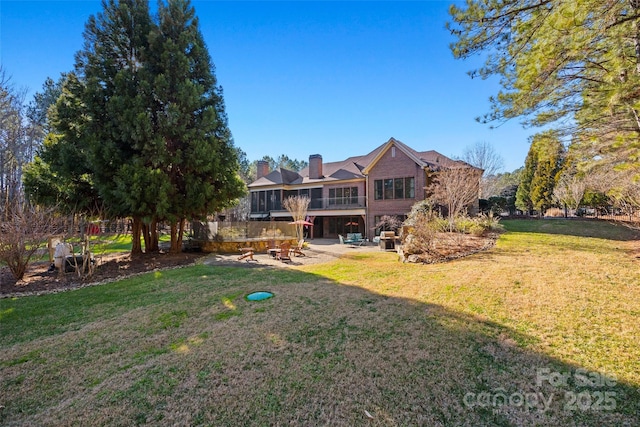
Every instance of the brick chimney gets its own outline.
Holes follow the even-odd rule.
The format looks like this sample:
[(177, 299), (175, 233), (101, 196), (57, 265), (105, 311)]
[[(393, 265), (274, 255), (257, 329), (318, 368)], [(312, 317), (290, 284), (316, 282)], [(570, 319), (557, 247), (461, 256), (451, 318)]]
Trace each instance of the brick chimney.
[(266, 161), (262, 160), (258, 160), (257, 163), (257, 178), (255, 179), (258, 179), (269, 174), (269, 163)]
[(309, 156), (309, 179), (319, 179), (323, 178), (322, 161), (322, 156), (319, 154), (314, 154)]

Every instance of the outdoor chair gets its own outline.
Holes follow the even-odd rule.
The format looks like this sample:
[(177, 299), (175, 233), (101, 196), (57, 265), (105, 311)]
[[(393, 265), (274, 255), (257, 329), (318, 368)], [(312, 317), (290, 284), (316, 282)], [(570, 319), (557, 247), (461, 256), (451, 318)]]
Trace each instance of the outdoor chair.
[(277, 253), (279, 252), (279, 246), (277, 245), (275, 240), (269, 240), (268, 243), (267, 252), (272, 258), (276, 258)]
[(287, 261), (291, 261), (290, 255), (291, 245), (289, 242), (283, 242), (280, 246), (280, 251), (277, 253), (276, 258), (277, 259), (284, 262)]
[(361, 233), (349, 233), (348, 232), (346, 240), (342, 235), (339, 235), (340, 244), (349, 244), (361, 246), (362, 244), (366, 243), (366, 239), (363, 238)]
[(254, 256), (254, 251), (252, 247), (240, 247), (239, 250), (241, 254), (238, 258), (238, 260), (242, 260), (248, 258), (247, 261), (256, 261), (253, 256)]
[(304, 243), (304, 239), (301, 239), (296, 247), (292, 248), (292, 251), (295, 256), (305, 256), (307, 255), (303, 252), (302, 251)]

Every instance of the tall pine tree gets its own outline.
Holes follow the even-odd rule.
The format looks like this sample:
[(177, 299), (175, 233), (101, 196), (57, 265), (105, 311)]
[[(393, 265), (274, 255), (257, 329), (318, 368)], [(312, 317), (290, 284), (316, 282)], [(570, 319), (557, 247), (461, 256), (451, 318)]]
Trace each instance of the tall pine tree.
[[(634, 169), (640, 176), (640, 2), (636, 0), (587, 0), (577, 1), (555, 0), (466, 0), (464, 5), (452, 5), (450, 11), (453, 22), (447, 25), (456, 38), (451, 47), (455, 57), (464, 59), (478, 53), (486, 53), (485, 65), (470, 74), (484, 78), (494, 75), (500, 75), (502, 90), (491, 99), (491, 112), (483, 117), (484, 121), (501, 121), (519, 117), (528, 125), (552, 128), (566, 141), (570, 141), (586, 160), (587, 166), (602, 165), (606, 169)], [(620, 174), (622, 180), (628, 174)]]

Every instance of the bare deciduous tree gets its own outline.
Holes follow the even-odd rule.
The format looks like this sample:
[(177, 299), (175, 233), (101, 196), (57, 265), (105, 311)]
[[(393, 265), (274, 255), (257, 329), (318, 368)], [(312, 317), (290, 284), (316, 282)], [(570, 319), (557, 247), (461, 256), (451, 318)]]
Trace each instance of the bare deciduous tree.
[(431, 194), (430, 199), (436, 204), (446, 207), (449, 220), (450, 230), (453, 230), (454, 222), (455, 217), (461, 214), (471, 205), (477, 203), (479, 190), (479, 182), (481, 175), (481, 171), (475, 168), (460, 166), (462, 167), (454, 167), (442, 170), (435, 175), (433, 183), (426, 189)]
[(12, 84), (11, 79), (0, 64), (0, 198), (0, 217), (6, 220), (9, 214), (10, 200), (22, 200), (23, 196), (22, 183), (22, 175), (23, 167), (34, 158), (35, 153), (43, 138), (43, 134), (38, 127), (28, 115), (25, 107), (26, 89), (18, 89)]
[(292, 196), (285, 199), (282, 203), (283, 207), (291, 214), (296, 227), (296, 236), (297, 240), (302, 240), (304, 236), (303, 231), (305, 218), (306, 218), (308, 207), (310, 203), (309, 197), (305, 196)]
[(576, 175), (569, 175), (563, 174), (555, 188), (553, 195), (555, 200), (564, 205), (565, 205), (574, 211), (578, 209), (583, 199), (587, 184), (585, 179), (583, 177)]
[(20, 189), (21, 169), (24, 162), (21, 146), (24, 140), (23, 107), (24, 91), (16, 90), (4, 70), (0, 67), (0, 195), (2, 199), (0, 203), (4, 220), (8, 220), (10, 200), (21, 199)]
[(598, 165), (589, 169), (586, 187), (589, 190), (605, 194), (608, 198), (611, 205), (621, 210), (628, 216), (630, 221), (624, 225), (640, 228), (640, 224), (637, 221), (633, 221), (633, 216), (640, 211), (640, 181), (638, 177), (638, 169), (630, 168), (623, 168), (619, 169), (614, 166), (608, 165)]
[(23, 278), (27, 267), (33, 255), (41, 248), (46, 245), (49, 236), (62, 232), (61, 223), (54, 214), (53, 209), (39, 209), (35, 207), (25, 205), (13, 207), (6, 221), (0, 222), (0, 260), (6, 263), (15, 278), (19, 280)]
[(375, 226), (383, 229), (384, 230), (394, 231), (402, 225), (402, 221), (398, 217), (394, 215), (383, 215), (378, 223), (375, 224)]
[(236, 205), (223, 211), (223, 214), (229, 218), (233, 221), (247, 221), (250, 219), (251, 207), (251, 199), (250, 194), (239, 199)]
[(496, 175), (503, 167), (504, 162), (502, 156), (496, 152), (492, 144), (486, 141), (480, 141), (473, 145), (465, 148), (461, 159), (473, 166), (484, 170), (484, 176)]
[(616, 207), (620, 209), (625, 214), (629, 216), (629, 221), (633, 222), (633, 215), (640, 210), (640, 181), (636, 180), (634, 176), (628, 173), (628, 179), (620, 182), (617, 186), (613, 188), (607, 193)]
[(473, 145), (465, 148), (460, 159), (475, 167), (484, 170), (480, 184), (480, 198), (487, 198), (495, 194), (495, 180), (493, 178), (503, 167), (504, 161), (501, 155), (495, 151), (493, 145), (486, 141), (480, 141)]

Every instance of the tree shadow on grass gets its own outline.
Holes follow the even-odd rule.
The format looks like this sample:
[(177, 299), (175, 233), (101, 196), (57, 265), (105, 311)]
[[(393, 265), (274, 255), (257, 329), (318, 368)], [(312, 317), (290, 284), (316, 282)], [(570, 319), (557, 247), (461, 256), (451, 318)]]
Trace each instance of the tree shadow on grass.
[[(77, 315), (53, 334), (1, 348), (0, 367), (4, 393), (0, 421), (5, 424), (160, 425), (371, 425), (567, 426), (640, 425), (639, 386), (529, 350), (537, 343), (532, 336), (479, 317), (458, 313), (442, 306), (376, 293), (359, 287), (345, 285), (314, 274), (288, 270), (206, 266), (198, 266), (188, 281), (183, 274), (168, 272), (161, 279), (122, 283), (117, 292), (130, 308), (117, 312), (117, 301), (100, 302), (99, 292), (108, 292), (111, 285), (38, 298), (68, 298), (66, 305), (51, 303), (47, 308), (50, 319), (63, 318), (57, 311), (77, 306)], [(15, 311), (11, 326), (18, 334), (20, 311), (37, 302), (37, 297), (7, 302)], [(258, 302), (247, 301), (244, 296), (259, 289), (273, 292), (275, 297)]]

